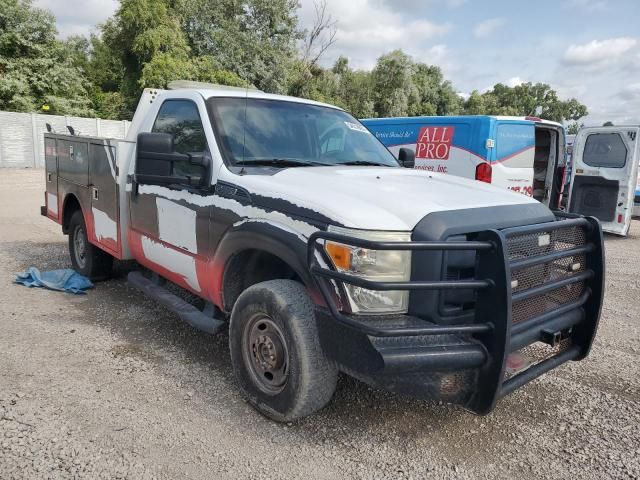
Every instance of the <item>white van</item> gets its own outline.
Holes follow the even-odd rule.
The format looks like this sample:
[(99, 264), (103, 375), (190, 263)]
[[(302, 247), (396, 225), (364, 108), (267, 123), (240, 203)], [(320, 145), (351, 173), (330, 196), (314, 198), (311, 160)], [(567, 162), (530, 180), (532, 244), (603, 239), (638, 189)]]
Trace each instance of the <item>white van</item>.
[[(602, 224), (603, 231), (624, 236), (628, 233), (634, 211), (634, 201), (640, 194), (640, 179), (638, 175), (638, 165), (640, 158), (640, 149), (639, 140), (640, 126), (589, 127), (581, 129), (576, 136), (573, 150), (569, 199), (569, 211), (598, 218)], [(635, 214), (640, 213), (637, 206)]]

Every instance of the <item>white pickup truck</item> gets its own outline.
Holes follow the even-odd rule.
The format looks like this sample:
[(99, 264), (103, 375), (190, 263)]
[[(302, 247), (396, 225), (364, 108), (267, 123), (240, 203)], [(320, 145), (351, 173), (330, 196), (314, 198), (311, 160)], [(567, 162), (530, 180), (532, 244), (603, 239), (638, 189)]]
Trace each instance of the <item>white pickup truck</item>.
[[(412, 169), (413, 151), (402, 150), (398, 161), (360, 122), (339, 108), (306, 100), (226, 87), (186, 88), (144, 91), (125, 141), (45, 133), (46, 171), (46, 203), (41, 213), (60, 224), (68, 239), (73, 268), (92, 278), (108, 278), (113, 259), (135, 259), (142, 269), (129, 274), (129, 282), (162, 303), (192, 325), (210, 333), (228, 330), (231, 359), (239, 385), (252, 405), (274, 420), (287, 421), (313, 413), (330, 402), (340, 370), (379, 388), (457, 404), (480, 415), (491, 411), (499, 398), (566, 361), (583, 359), (588, 353), (598, 326), (603, 292), (603, 249), (600, 225), (595, 218), (557, 214), (531, 198), (472, 180)], [(169, 281), (203, 299), (198, 308), (166, 288)]]

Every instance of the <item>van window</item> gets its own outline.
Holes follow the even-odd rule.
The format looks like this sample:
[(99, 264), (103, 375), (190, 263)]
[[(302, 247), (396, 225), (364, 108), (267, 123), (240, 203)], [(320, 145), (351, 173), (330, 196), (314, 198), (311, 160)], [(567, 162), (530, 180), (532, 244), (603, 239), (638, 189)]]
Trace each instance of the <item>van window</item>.
[[(174, 136), (174, 145), (177, 153), (204, 153), (207, 149), (206, 137), (197, 107), (191, 100), (167, 100), (162, 104), (151, 132), (167, 133)], [(174, 162), (174, 175), (195, 175), (203, 173), (203, 167), (185, 162)]]
[(584, 149), (583, 158), (583, 162), (587, 165), (594, 167), (617, 168), (622, 168), (626, 165), (627, 149), (619, 134), (615, 133), (595, 133), (588, 135)]
[(535, 146), (535, 128), (533, 124), (501, 123), (497, 126), (496, 151), (496, 160), (502, 161), (509, 159), (507, 166), (515, 168), (532, 168), (533, 164), (533, 150), (531, 155), (515, 155)]

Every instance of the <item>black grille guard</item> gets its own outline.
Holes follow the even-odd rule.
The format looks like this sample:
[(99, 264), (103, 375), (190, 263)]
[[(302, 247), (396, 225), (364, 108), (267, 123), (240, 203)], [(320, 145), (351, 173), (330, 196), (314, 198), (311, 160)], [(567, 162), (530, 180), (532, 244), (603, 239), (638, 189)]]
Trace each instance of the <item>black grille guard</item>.
[[(430, 335), (467, 335), (486, 349), (486, 361), (479, 367), (478, 388), (472, 399), (466, 407), (477, 413), (486, 413), (492, 409), (499, 398), (566, 361), (583, 359), (589, 352), (598, 326), (604, 290), (604, 264), (602, 231), (597, 218), (555, 212), (556, 221), (496, 230), (487, 230), (476, 233), (474, 241), (442, 241), (388, 242), (372, 241), (332, 232), (318, 231), (309, 236), (307, 261), (309, 269), (317, 284), (328, 309), (334, 319), (344, 325), (372, 337), (404, 337)], [(445, 251), (462, 250), (477, 252), (476, 278), (472, 280), (385, 282), (372, 281), (320, 266), (315, 255), (321, 254), (327, 265), (333, 264), (320, 244), (326, 240), (373, 250)], [(330, 281), (346, 283), (375, 291), (472, 289), (476, 291), (475, 316), (473, 322), (453, 325), (435, 324), (426, 320), (414, 322), (409, 326), (382, 326), (384, 322), (372, 322), (370, 317), (344, 313), (338, 308), (336, 294), (329, 286)], [(508, 354), (524, 346), (540, 340), (540, 327), (578, 310), (580, 315), (573, 315), (574, 323), (573, 346), (559, 354), (546, 360), (511, 378), (504, 380), (505, 365)], [(510, 261), (506, 252), (508, 239), (512, 236), (545, 232), (572, 227), (583, 227), (588, 238), (585, 246)], [(512, 294), (511, 271), (553, 261), (577, 254), (585, 254), (587, 267), (584, 271)], [(585, 282), (585, 290), (578, 299), (520, 323), (512, 324), (512, 302), (581, 281)]]

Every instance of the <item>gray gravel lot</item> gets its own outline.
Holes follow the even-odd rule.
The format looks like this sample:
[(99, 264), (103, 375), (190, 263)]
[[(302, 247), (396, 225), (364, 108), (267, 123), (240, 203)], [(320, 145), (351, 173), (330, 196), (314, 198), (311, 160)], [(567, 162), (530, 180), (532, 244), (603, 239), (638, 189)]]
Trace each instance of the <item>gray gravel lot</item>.
[(491, 415), (480, 418), (448, 405), (414, 400), (373, 389), (344, 377), (331, 404), (317, 415), (285, 426), (271, 422), (246, 405), (234, 385), (225, 335), (212, 336), (196, 331), (127, 286), (123, 276), (103, 283), (84, 297), (13, 285), (14, 274), (32, 265), (45, 269), (70, 267), (65, 238), (54, 223), (38, 215), (43, 200), (44, 172), (37, 170), (0, 170), (0, 427), (0, 478), (214, 478), (218, 479), (361, 478), (563, 478), (586, 479), (640, 478), (640, 222), (634, 222), (630, 238), (607, 237), (607, 292), (600, 332), (591, 355), (586, 361), (566, 365), (505, 398)]

